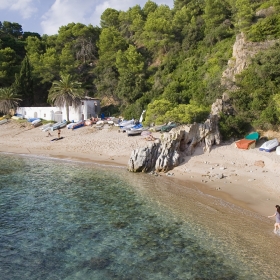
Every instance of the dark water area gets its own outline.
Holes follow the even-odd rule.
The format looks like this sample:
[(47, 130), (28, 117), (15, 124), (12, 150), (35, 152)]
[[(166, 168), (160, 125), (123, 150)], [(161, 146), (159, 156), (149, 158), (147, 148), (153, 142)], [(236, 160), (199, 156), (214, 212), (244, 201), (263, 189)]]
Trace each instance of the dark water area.
[[(0, 154), (0, 280), (65, 279), (198, 279), (276, 279), (279, 265), (273, 237), (267, 231), (267, 224), (256, 214), (235, 207), (224, 202), (179, 185), (171, 185), (169, 181), (160, 179), (148, 174), (133, 174), (121, 168), (43, 158)], [(269, 236), (269, 241), (264, 241), (265, 236)], [(230, 220), (230, 227), (226, 220)]]

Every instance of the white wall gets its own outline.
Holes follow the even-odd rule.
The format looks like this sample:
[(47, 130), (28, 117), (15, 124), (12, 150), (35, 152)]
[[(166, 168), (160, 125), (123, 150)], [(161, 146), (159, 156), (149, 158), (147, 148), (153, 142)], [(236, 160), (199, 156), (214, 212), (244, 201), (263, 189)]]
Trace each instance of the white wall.
[[(67, 120), (66, 107), (19, 107), (16, 112), (23, 115), (23, 118), (39, 118), (52, 121), (58, 121)], [(96, 99), (86, 99), (81, 101), (83, 102), (77, 109), (72, 106), (69, 107), (69, 120), (76, 122), (82, 119), (88, 119), (91, 117), (98, 117), (100, 110), (100, 100)]]
[(47, 120), (54, 120), (54, 112), (57, 111), (57, 107), (20, 107), (16, 110), (18, 114), (22, 114), (23, 118), (27, 118), (25, 119), (32, 118), (39, 118)]

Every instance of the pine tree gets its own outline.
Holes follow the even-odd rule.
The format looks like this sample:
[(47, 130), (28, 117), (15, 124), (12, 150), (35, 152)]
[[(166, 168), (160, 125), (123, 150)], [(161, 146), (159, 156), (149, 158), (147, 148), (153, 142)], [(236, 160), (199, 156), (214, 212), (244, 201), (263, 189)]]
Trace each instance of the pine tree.
[(30, 63), (27, 55), (26, 55), (21, 64), (21, 66), (20, 73), (15, 75), (15, 81), (14, 86), (18, 95), (22, 96), (23, 102), (22, 106), (30, 106), (34, 104), (33, 85), (33, 81), (32, 76)]

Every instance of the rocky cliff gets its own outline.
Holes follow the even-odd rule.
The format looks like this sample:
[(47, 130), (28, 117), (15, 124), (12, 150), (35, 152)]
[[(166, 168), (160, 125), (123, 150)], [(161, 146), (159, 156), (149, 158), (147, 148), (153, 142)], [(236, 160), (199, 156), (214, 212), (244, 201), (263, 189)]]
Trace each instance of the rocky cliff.
[(234, 90), (236, 88), (235, 83), (235, 76), (243, 71), (249, 65), (252, 58), (259, 52), (263, 50), (267, 49), (275, 44), (279, 40), (273, 40), (262, 42), (251, 42), (246, 40), (244, 33), (236, 35), (236, 40), (233, 46), (233, 54), (232, 58), (228, 62), (228, 66), (222, 75), (221, 84), (226, 87), (228, 91)]

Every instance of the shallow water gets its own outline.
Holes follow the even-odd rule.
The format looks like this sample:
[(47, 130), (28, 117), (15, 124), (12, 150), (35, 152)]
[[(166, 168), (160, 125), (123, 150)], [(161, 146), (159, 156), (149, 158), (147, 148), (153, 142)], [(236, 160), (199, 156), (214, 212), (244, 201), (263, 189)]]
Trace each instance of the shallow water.
[(34, 157), (0, 154), (0, 271), (1, 279), (72, 279), (241, 279), (276, 279), (279, 265), (277, 246), (280, 240), (267, 231), (273, 228), (266, 220), (254, 213), (243, 210), (215, 198), (202, 194), (194, 189), (177, 185), (171, 181), (145, 174), (133, 174), (121, 168)]

